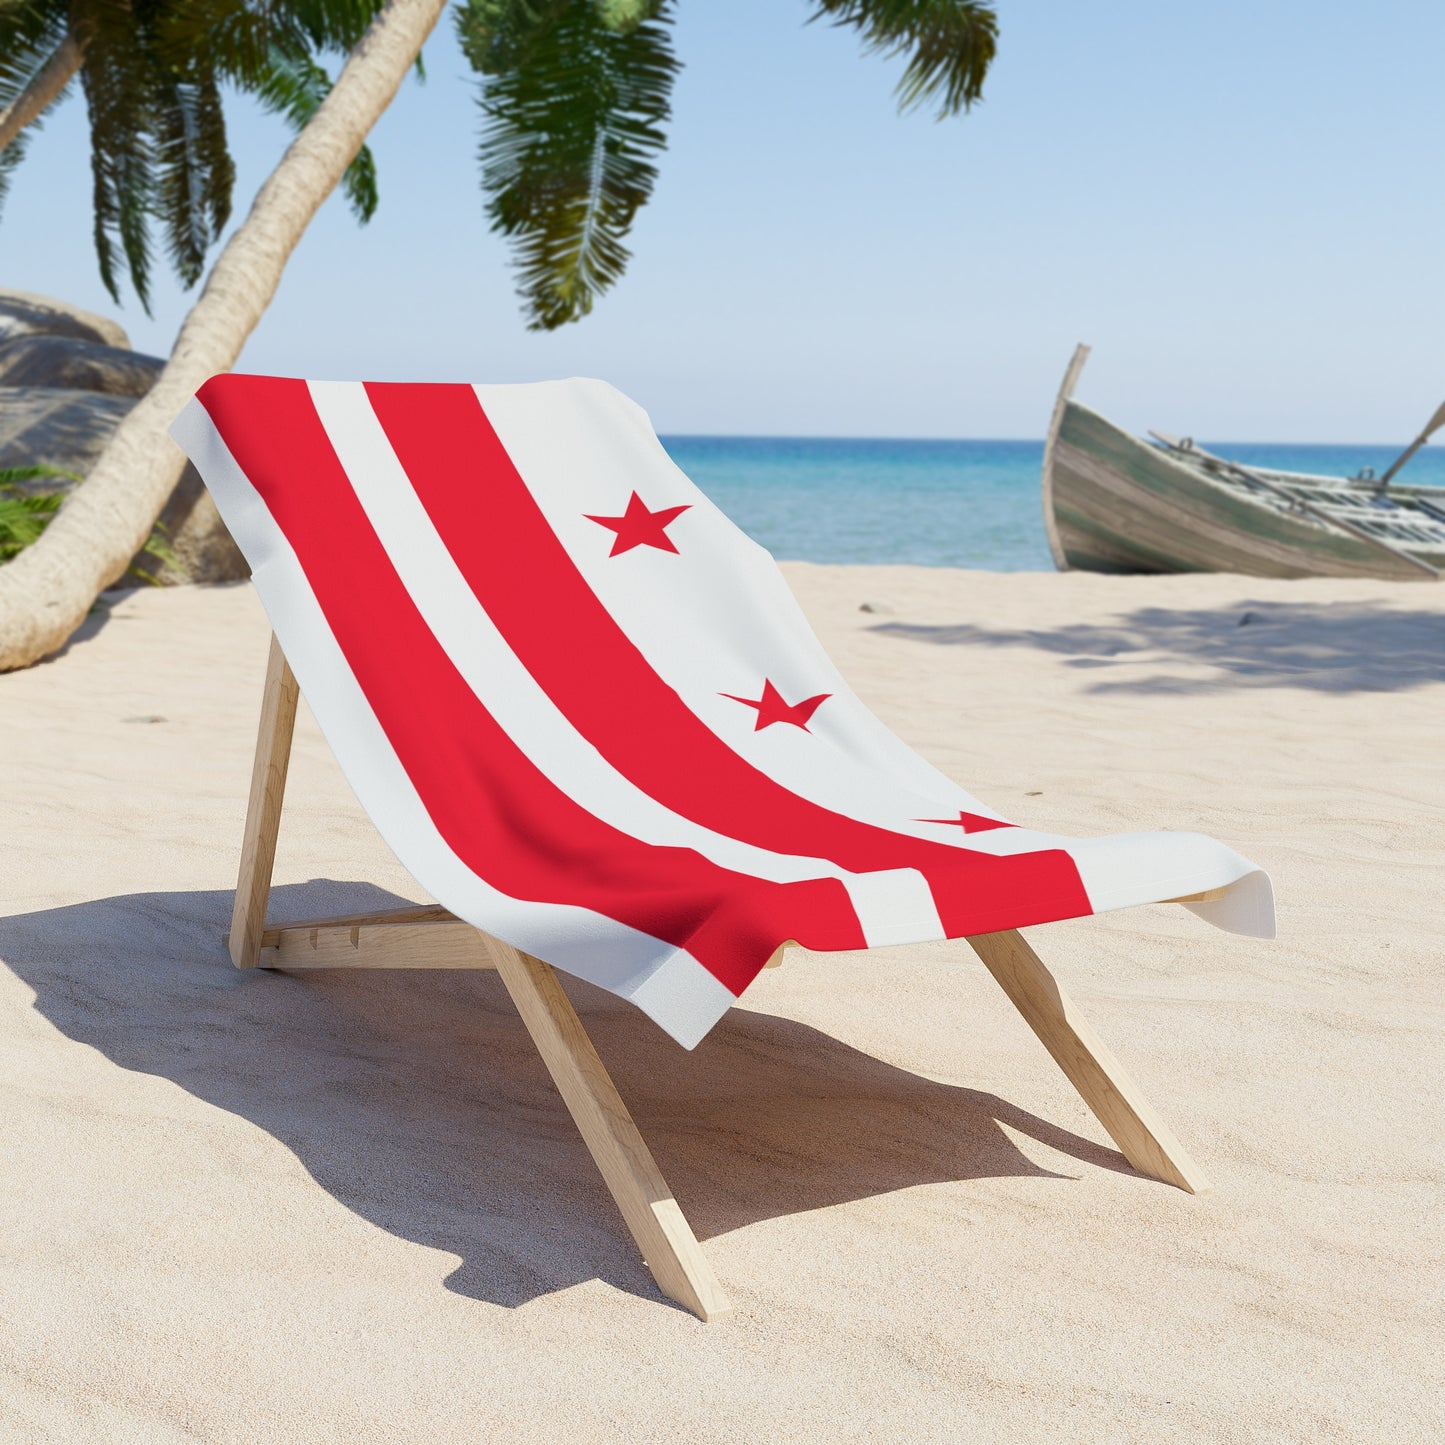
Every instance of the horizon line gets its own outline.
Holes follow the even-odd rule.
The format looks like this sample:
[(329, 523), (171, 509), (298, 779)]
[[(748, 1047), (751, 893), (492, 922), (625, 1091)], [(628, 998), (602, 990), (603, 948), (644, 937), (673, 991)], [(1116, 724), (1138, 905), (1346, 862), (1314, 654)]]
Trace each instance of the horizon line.
[[(1043, 436), (1031, 438), (984, 436), (900, 435), (746, 432), (697, 432), (659, 429), (656, 434), (661, 439), (700, 441), (761, 441), (828, 442), (845, 441), (868, 442), (959, 442), (1042, 446), (1047, 439)], [(1317, 441), (1246, 439), (1235, 438), (1229, 440), (1203, 439), (1210, 448), (1265, 446), (1271, 447), (1404, 449), (1400, 441)], [(1445, 448), (1434, 448), (1436, 455)]]

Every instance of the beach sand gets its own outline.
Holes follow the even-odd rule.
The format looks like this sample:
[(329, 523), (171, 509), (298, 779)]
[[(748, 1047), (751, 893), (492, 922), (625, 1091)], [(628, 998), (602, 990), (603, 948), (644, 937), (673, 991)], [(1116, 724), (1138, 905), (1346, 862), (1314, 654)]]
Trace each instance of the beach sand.
[[(131, 592), (94, 619), (61, 659), (0, 680), (6, 776), (0, 799), (0, 1440), (93, 1442), (888, 1441), (1435, 1441), (1445, 1436), (1441, 939), (1445, 932), (1445, 587), (1324, 581), (1016, 575), (795, 565), (785, 568), (825, 643), (864, 699), (912, 745), (1015, 821), (1078, 834), (1171, 827), (1215, 833), (1272, 872), (1280, 905), (1276, 943), (1218, 933), (1180, 908), (1156, 907), (1030, 930), (1032, 940), (1216, 1186), (1197, 1198), (1135, 1175), (963, 943), (837, 956), (789, 954), (691, 1055), (626, 1006), (580, 984), (572, 994), (737, 1310), (706, 1327), (658, 1295), (494, 974), (238, 974), (223, 954), (268, 632), (249, 585)], [(281, 836), (272, 916), (312, 916), (420, 896), (364, 820), (303, 707)]]

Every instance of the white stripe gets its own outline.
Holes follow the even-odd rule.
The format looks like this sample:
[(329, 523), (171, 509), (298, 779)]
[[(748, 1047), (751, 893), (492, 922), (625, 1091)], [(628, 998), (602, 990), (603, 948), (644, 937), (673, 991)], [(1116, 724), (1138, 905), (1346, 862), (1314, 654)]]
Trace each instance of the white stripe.
[(308, 704), (349, 783), (389, 847), (422, 887), (463, 920), (533, 955), (634, 1002), (683, 1046), (691, 1049), (735, 1000), (730, 991), (686, 952), (590, 910), (569, 905), (517, 900), (496, 890), (462, 863), (437, 831), (345, 659), (291, 547), (198, 401), (192, 401), (170, 429), (205, 479), (226, 524), (252, 565), (254, 583), (293, 669), (305, 680)]
[[(912, 870), (890, 870), (882, 882), (858, 878), (830, 861), (769, 851), (713, 831), (668, 809), (619, 773), (577, 729), (533, 678), (476, 598), (415, 491), (361, 385), (349, 383), (310, 383), (310, 394), (321, 421), (361, 505), (414, 604), (467, 685), (520, 750), (569, 798), (604, 822), (650, 845), (692, 849), (721, 868), (779, 883), (830, 877), (843, 880), (869, 944), (898, 941), (900, 897), (915, 899), (909, 942), (943, 937), (943, 930), (923, 877)], [(904, 881), (886, 882), (898, 872)]]
[(1219, 888), (1228, 890), (1223, 898), (1204, 904), (1190, 905), (1190, 909), (1216, 926), (1249, 936), (1274, 937), (1273, 892), (1268, 876), (1235, 851), (1207, 835), (1185, 832), (1157, 831), (1080, 840), (1062, 839), (1076, 864), (1096, 913), (1178, 898)]
[[(868, 918), (867, 941), (870, 947), (929, 941), (946, 937), (930, 888), (922, 873), (913, 869), (895, 869), (854, 876), (848, 883), (849, 892), (859, 916)], [(928, 934), (920, 936), (920, 920), (937, 919)]]

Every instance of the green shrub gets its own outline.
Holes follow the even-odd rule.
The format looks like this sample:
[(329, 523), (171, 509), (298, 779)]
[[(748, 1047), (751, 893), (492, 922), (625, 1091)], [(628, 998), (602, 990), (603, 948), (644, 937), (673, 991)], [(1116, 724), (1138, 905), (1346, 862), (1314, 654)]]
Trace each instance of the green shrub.
[[(7, 562), (39, 538), (64, 501), (62, 493), (32, 493), (24, 491), (19, 484), (35, 480), (52, 479), (80, 482), (84, 479), (73, 472), (45, 464), (0, 468), (0, 564)], [(179, 568), (179, 562), (170, 546), (165, 528), (158, 522), (141, 551), (169, 566)], [(159, 579), (133, 565), (127, 573), (147, 583), (159, 585)]]

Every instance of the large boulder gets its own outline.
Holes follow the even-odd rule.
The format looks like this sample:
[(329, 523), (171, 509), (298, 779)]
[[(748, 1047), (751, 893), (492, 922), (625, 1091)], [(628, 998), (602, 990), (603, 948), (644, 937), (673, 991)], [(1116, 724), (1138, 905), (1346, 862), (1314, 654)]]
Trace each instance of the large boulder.
[(0, 387), (40, 387), (85, 390), (138, 399), (148, 391), (165, 364), (163, 360), (125, 349), (72, 337), (31, 333), (0, 341)]
[[(136, 398), (63, 388), (0, 386), (0, 469), (44, 463), (84, 476), (96, 461), (118, 423), (134, 405)], [(48, 483), (29, 484), (33, 490), (53, 491), (57, 488)]]
[(114, 584), (118, 589), (139, 585), (138, 571), (153, 581), (164, 583), (203, 582), (212, 583), (242, 580), (250, 576), (250, 568), (222, 520), (212, 498), (194, 467), (188, 463), (159, 520), (171, 553), (171, 561), (162, 563), (158, 558), (142, 551), (133, 561), (132, 570)]
[(32, 334), (64, 336), (129, 350), (129, 341), (125, 332), (116, 322), (53, 298), (31, 293), (0, 288), (0, 339)]
[[(84, 477), (90, 471), (120, 421), (151, 386), (165, 363), (130, 351), (127, 335), (118, 324), (53, 298), (0, 288), (0, 469), (44, 463)], [(159, 582), (216, 582), (243, 579), (250, 571), (194, 468), (188, 465), (160, 518), (173, 561), (168, 564), (143, 551), (132, 561), (132, 570), (116, 586), (137, 586), (136, 570)], [(54, 476), (20, 484), (30, 492), (67, 493), (76, 484)]]

